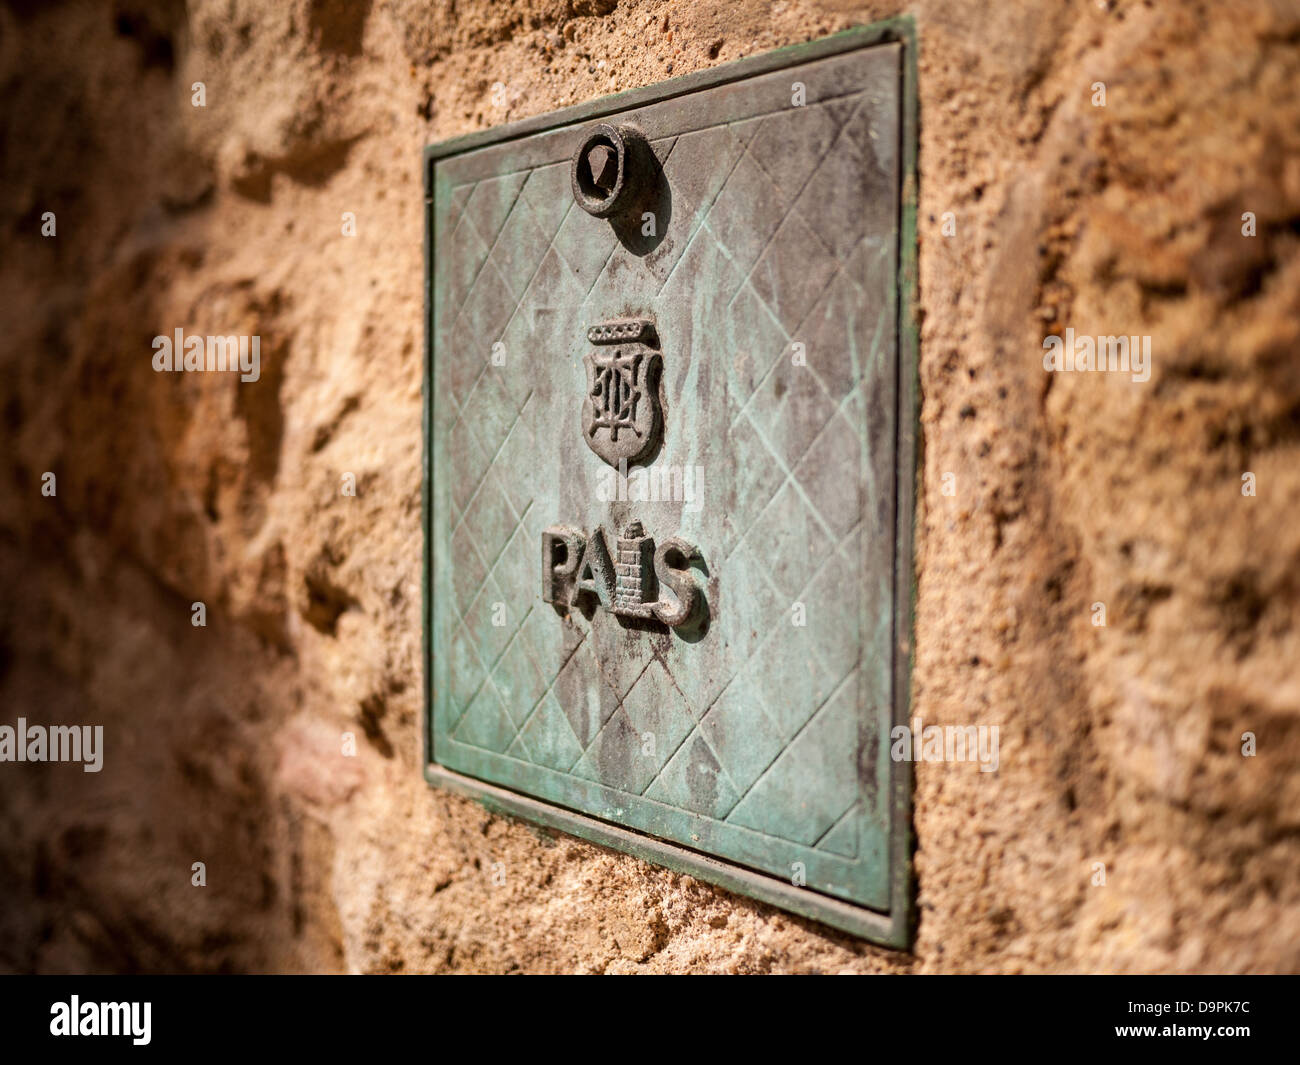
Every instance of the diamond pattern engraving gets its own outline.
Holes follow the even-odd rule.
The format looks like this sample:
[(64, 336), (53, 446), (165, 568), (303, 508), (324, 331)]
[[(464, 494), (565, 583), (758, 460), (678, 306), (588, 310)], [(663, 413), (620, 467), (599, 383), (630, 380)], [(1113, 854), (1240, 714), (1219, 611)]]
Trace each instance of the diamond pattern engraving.
[[(435, 265), (433, 622), (444, 685), (434, 715), (434, 757), (453, 768), (788, 878), (792, 860), (808, 863), (810, 886), (881, 906), (881, 871), (867, 859), (883, 848), (879, 706), (888, 705), (896, 382), (892, 366), (897, 156), (881, 146), (897, 134), (897, 101), (863, 88), (806, 106), (751, 114), (653, 142), (672, 196), (661, 242), (641, 257), (622, 246), (609, 225), (573, 207), (562, 138), (522, 170), (456, 182), (455, 159), (439, 200)], [(567, 613), (541, 601), (540, 531), (559, 522), (610, 531), (636, 509), (598, 494), (596, 461), (578, 438), (585, 328), (595, 321), (635, 313), (654, 313), (661, 324), (669, 428), (659, 463), (686, 465), (708, 456), (700, 508), (657, 502), (634, 512), (657, 537), (689, 530), (705, 556), (711, 623), (699, 642), (625, 623), (605, 611)]]
[[(815, 844), (857, 799), (858, 716), (853, 685), (845, 685), (819, 708), (733, 812), (731, 821), (766, 832), (784, 832), (807, 844)], [(817, 787), (809, 787), (811, 778), (818, 781)]]
[(524, 757), (540, 765), (563, 772), (569, 772), (583, 753), (583, 747), (571, 729), (567, 717), (552, 693), (547, 691), (521, 730), (519, 736), (519, 742), (532, 755)]

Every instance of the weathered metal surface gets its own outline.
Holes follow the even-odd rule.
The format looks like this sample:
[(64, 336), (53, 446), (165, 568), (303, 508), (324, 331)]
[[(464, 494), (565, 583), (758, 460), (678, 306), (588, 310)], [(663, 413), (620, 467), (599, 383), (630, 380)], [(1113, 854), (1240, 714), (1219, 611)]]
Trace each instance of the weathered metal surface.
[(908, 768), (889, 759), (889, 728), (906, 720), (915, 403), (909, 284), (914, 52), (908, 23), (888, 23), (432, 149), (428, 154), (430, 296), (426, 518), (428, 527), (429, 779), (481, 795), (485, 803), (650, 857), (888, 943), (905, 943), (909, 908)]

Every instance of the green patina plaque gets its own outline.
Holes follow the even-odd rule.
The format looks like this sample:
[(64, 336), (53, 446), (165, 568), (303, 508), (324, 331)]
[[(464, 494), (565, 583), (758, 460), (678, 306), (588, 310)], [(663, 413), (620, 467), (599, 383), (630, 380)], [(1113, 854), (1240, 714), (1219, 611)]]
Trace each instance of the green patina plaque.
[(907, 721), (916, 419), (914, 303), (915, 43), (910, 22), (896, 20), (442, 144), (427, 150), (426, 615), (428, 779), (476, 795), (489, 806), (637, 854), (884, 943), (906, 946), (910, 931), (910, 773), (890, 758), (890, 728)]

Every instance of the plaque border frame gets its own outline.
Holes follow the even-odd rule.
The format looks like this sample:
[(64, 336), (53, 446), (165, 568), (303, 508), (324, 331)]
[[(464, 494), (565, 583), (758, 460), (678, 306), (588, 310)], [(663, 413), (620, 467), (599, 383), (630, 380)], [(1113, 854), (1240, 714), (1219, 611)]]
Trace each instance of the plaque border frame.
[(898, 435), (896, 457), (893, 727), (909, 726), (916, 584), (914, 542), (916, 488), (920, 469), (918, 282), (917, 259), (918, 39), (914, 17), (900, 16), (546, 113), (439, 142), (423, 149), (425, 334), (422, 385), (423, 438), (421, 527), (423, 535), (422, 596), (424, 699), (421, 760), (427, 782), (475, 800), (488, 811), (563, 832), (697, 878), (886, 947), (909, 950), (915, 933), (916, 912), (912, 857), (915, 844), (911, 814), (914, 776), (911, 761), (896, 761), (890, 777), (889, 909), (882, 911), (844, 901), (743, 866), (444, 768), (433, 759), (432, 451), (434, 256), (434, 174), (436, 161), (574, 123), (585, 122), (790, 67), (885, 43), (901, 44), (897, 309)]

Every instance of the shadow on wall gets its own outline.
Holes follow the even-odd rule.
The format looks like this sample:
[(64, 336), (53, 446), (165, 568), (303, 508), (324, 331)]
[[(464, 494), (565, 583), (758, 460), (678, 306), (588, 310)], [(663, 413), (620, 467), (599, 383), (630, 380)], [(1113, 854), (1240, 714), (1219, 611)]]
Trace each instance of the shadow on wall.
[[(97, 773), (76, 764), (0, 764), (0, 969), (16, 971), (200, 972), (340, 966), (339, 932), (312, 924), (312, 870), (330, 867), (329, 837), (272, 793), (271, 715), (258, 684), (288, 650), (282, 549), (250, 554), (278, 468), (284, 425), (279, 393), (290, 345), (275, 323), (280, 307), (248, 285), (206, 290), (187, 304), (172, 295), (204, 261), (203, 207), (211, 200), (211, 166), (185, 154), (177, 109), (188, 103), (171, 77), (184, 27), (181, 4), (145, 4), (120, 13), (26, 4), (0, 18), (0, 78), (7, 105), (0, 119), (0, 175), (9, 194), (0, 209), (0, 304), (24, 309), (6, 324), (0, 399), (8, 445), (0, 512), (0, 724), (103, 726), (103, 765)], [(262, 337), (262, 375), (250, 385), (227, 373), (158, 374), (151, 368), (152, 337), (182, 326), (188, 334), (231, 331)], [(253, 558), (248, 590), (220, 586), (220, 554)], [(206, 627), (192, 625), (194, 601), (205, 602)], [(45, 211), (55, 218), (55, 240), (40, 235)], [(333, 44), (346, 53), (356, 38), (345, 34)], [(207, 886), (194, 886), (201, 862)]]

